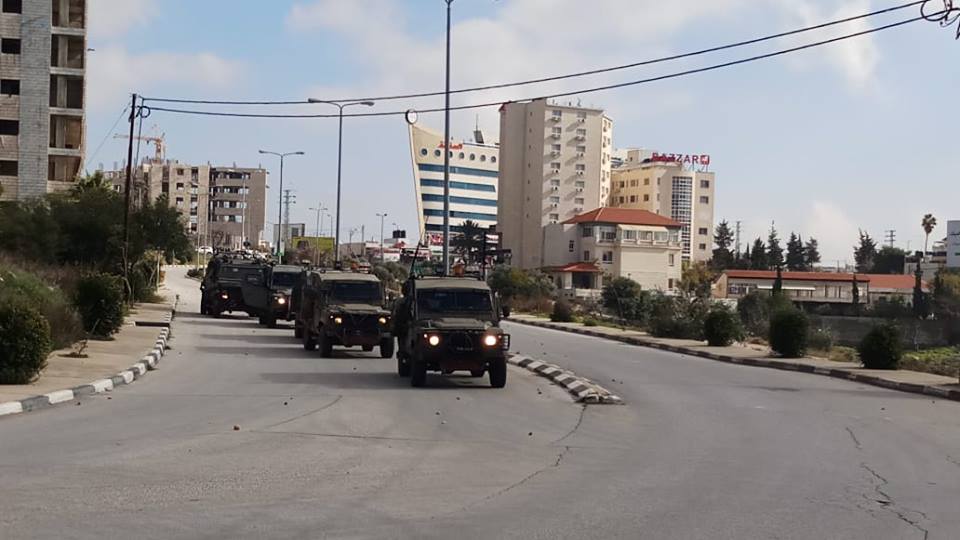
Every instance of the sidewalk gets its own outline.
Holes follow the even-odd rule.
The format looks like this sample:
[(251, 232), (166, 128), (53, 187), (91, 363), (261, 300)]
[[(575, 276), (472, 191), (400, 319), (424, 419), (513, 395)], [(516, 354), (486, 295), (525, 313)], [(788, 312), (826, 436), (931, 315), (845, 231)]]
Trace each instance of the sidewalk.
[[(110, 378), (129, 368), (154, 347), (163, 326), (167, 326), (173, 306), (170, 292), (163, 287), (157, 293), (166, 297), (166, 302), (155, 304), (139, 304), (132, 308), (121, 330), (109, 341), (90, 340), (85, 351), (87, 358), (71, 358), (66, 356), (74, 349), (63, 349), (55, 351), (48, 357), (48, 364), (37, 381), (27, 385), (0, 385), (0, 404), (24, 399), (87, 385), (98, 379)], [(156, 326), (136, 326), (137, 322), (154, 324)]]
[(919, 372), (903, 370), (894, 371), (865, 369), (858, 363), (829, 361), (824, 359), (808, 357), (796, 359), (774, 358), (770, 352), (742, 346), (711, 347), (700, 341), (652, 337), (644, 332), (599, 326), (587, 327), (579, 323), (554, 323), (545, 318), (523, 314), (514, 314), (508, 320), (512, 322), (619, 341), (633, 345), (649, 347), (731, 363), (820, 374), (898, 390), (923, 394), (960, 401), (960, 385), (955, 378)]

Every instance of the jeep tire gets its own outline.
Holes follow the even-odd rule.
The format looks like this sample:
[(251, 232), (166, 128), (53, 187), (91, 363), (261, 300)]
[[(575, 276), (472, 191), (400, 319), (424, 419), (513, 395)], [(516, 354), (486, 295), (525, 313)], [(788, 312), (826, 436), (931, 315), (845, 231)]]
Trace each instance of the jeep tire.
[(505, 358), (498, 358), (491, 361), (489, 367), (489, 378), (491, 387), (496, 388), (502, 388), (506, 385), (507, 371), (507, 364)]

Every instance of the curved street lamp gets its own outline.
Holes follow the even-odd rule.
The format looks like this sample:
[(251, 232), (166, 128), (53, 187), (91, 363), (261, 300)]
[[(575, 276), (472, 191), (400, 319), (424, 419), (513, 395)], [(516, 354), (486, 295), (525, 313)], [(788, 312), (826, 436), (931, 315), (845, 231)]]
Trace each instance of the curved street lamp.
[(283, 175), (284, 161), (285, 157), (295, 155), (303, 155), (306, 153), (301, 151), (281, 153), (259, 149), (260, 154), (274, 155), (280, 158), (280, 177), (278, 195), (279, 200), (278, 225), (278, 233), (276, 251), (276, 255), (280, 260), (283, 235), (283, 223), (282, 219), (283, 211)]

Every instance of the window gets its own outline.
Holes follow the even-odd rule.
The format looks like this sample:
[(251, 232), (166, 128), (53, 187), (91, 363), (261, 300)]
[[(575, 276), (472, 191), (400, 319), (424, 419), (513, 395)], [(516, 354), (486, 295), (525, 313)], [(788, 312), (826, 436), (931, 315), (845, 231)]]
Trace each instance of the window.
[(465, 154), (464, 152), (460, 152), (458, 155), (459, 160), (460, 159), (464, 159), (465, 158)]
[(576, 133), (578, 137), (585, 137), (587, 133), (587, 130), (581, 128), (576, 130)]
[(20, 81), (13, 79), (4, 79), (0, 81), (0, 94), (7, 95), (20, 95)]
[(575, 187), (579, 189), (581, 189), (585, 188), (585, 181), (581, 180), (577, 180), (576, 182), (575, 180)]
[(708, 196), (700, 196), (699, 201), (702, 204), (709, 204), (710, 201)]
[(184, 189), (184, 183), (177, 183), (176, 186), (176, 190), (179, 191), (183, 191)]
[(425, 148), (421, 148), (420, 153), (423, 157), (424, 156), (428, 155), (428, 150)]
[(554, 170), (559, 170), (561, 166), (561, 163), (559, 162), (551, 162), (550, 164), (550, 168)]
[(708, 180), (701, 180), (700, 183), (700, 188), (708, 189), (710, 186), (710, 181)]
[[(438, 149), (434, 151), (434, 156), (436, 157), (440, 157), (441, 155), (441, 151)], [(473, 159), (472, 155), (471, 158), (472, 159)]]
[(575, 248), (575, 242), (574, 240), (570, 240), (568, 244), (568, 252), (573, 253)]
[(562, 118), (562, 111), (560, 110), (552, 110), (552, 114), (551, 112), (553, 118), (558, 119)]
[(605, 263), (613, 263), (614, 254), (613, 251), (604, 251), (602, 257), (602, 261)]
[(496, 163), (497, 161), (497, 157), (495, 156), (491, 156), (490, 159), (491, 163)]
[(625, 197), (620, 195), (618, 199), (620, 204), (624, 204), (625, 202)]
[(671, 267), (675, 266), (675, 254), (672, 254), (672, 253), (668, 255), (668, 263)]
[(577, 113), (577, 118), (580, 119), (586, 119), (587, 115), (586, 112), (580, 111), (578, 112)]
[(562, 128), (560, 127), (553, 127), (552, 130), (552, 134), (558, 137), (562, 134)]
[(623, 238), (626, 240), (636, 240), (637, 236), (637, 231), (633, 230), (624, 230), (623, 233)]
[(590, 252), (588, 251), (584, 251), (583, 254), (583, 260), (586, 261), (590, 261)]
[(551, 151), (559, 153), (561, 150), (561, 145), (557, 144), (553, 144), (552, 146), (551, 144)]
[(19, 122), (15, 120), (0, 120), (0, 135), (11, 135), (15, 136), (19, 134)]
[(643, 198), (644, 202), (649, 202), (650, 198), (649, 194), (644, 194)]
[(699, 243), (699, 248), (701, 251), (705, 251), (707, 249), (707, 245), (703, 243), (701, 243), (700, 245)]
[(21, 54), (21, 39), (4, 38), (0, 40), (0, 52), (7, 54), (13, 54), (17, 55)]
[(623, 188), (626, 187), (625, 181), (619, 181), (619, 188)]
[(581, 206), (585, 204), (585, 202), (584, 198), (575, 198), (574, 201), (575, 204)]
[(630, 203), (636, 203), (637, 201), (637, 195), (630, 195), (629, 200)]
[(644, 180), (644, 184), (645, 186), (649, 186), (650, 184), (650, 180), (649, 178), (645, 178)]
[(581, 237), (586, 238), (592, 238), (594, 234), (593, 229), (593, 228), (589, 226), (586, 226), (582, 228), (581, 233)]
[(634, 179), (632, 180), (630, 180), (630, 187), (637, 187), (638, 185), (638, 180)]
[(579, 153), (585, 153), (586, 151), (586, 146), (582, 145), (580, 145), (576, 147), (576, 151)]
[(476, 160), (476, 155), (473, 153), (472, 152), (469, 156), (469, 160), (473, 161)]
[(652, 241), (653, 237), (653, 232), (651, 231), (640, 231), (639, 238), (643, 241)]
[(674, 280), (675, 279), (672, 278), (668, 279), (668, 289), (674, 289)]
[(551, 179), (550, 181), (550, 185), (553, 187), (559, 187), (560, 185), (560, 180), (558, 179)]
[(22, 0), (2, 0), (2, 12), (7, 13), (22, 13)]
[(698, 229), (698, 234), (702, 236), (706, 236), (708, 233), (708, 228), (704, 228), (702, 227)]
[(577, 171), (581, 172), (585, 171), (585, 164), (576, 164), (575, 169)]
[(487, 160), (487, 156), (485, 155), (481, 155), (480, 157), (480, 161), (483, 162), (485, 162)]
[(555, 205), (560, 203), (560, 197), (558, 196), (552, 196), (548, 199), (550, 203)]
[(18, 176), (18, 161), (0, 160), (0, 176)]
[(549, 214), (549, 218), (552, 223), (554, 223), (558, 222), (559, 218), (559, 214), (553, 213), (554, 214)]

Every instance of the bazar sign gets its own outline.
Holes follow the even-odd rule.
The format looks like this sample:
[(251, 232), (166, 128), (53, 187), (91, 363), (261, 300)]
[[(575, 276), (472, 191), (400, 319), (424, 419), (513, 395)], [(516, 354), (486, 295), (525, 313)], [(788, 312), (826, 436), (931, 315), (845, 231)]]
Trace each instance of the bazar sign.
[[(455, 143), (448, 146), (451, 150), (456, 150), (463, 149), (463, 145), (462, 143), (458, 144)], [(441, 141), (438, 146), (438, 148), (446, 148), (447, 146), (444, 142)]]
[(658, 162), (678, 163), (691, 166), (709, 166), (711, 160), (710, 155), (670, 154), (655, 153), (652, 154), (651, 161)]

